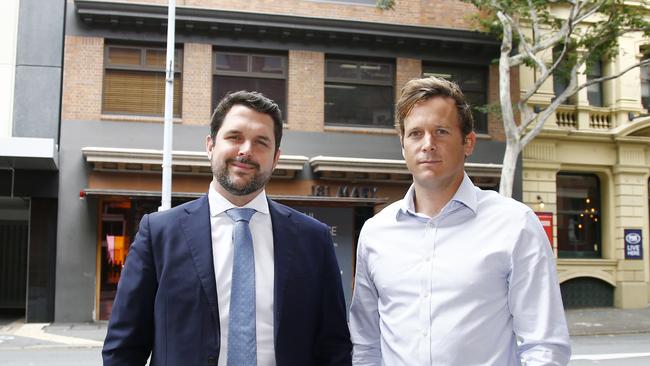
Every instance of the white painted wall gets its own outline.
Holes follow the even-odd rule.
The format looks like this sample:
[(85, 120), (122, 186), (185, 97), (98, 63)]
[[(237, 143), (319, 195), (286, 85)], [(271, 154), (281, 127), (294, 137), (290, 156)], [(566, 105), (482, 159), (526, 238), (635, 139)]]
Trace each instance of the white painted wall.
[(0, 3), (0, 137), (12, 137), (14, 89), (16, 52), (17, 44), (16, 45), (19, 8), (19, 0), (2, 0)]

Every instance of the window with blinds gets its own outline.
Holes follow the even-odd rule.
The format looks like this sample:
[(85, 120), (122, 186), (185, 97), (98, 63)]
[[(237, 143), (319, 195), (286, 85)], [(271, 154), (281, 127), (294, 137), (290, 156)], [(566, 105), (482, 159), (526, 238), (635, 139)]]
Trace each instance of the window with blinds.
[[(134, 115), (145, 116), (157, 116), (161, 118), (164, 114), (166, 49), (157, 47), (146, 47), (107, 45), (105, 51), (105, 68), (103, 84), (102, 107), (102, 112), (106, 114)], [(181, 118), (182, 79), (181, 75), (182, 65), (182, 51), (177, 49), (174, 58), (174, 104), (173, 113), (174, 117)]]

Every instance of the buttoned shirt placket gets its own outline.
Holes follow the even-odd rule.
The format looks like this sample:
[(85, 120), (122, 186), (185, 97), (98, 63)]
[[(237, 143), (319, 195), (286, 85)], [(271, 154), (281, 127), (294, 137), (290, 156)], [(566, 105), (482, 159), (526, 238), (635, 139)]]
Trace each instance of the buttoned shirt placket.
[(441, 223), (447, 218), (456, 213), (465, 207), (462, 203), (455, 201), (450, 201), (448, 205), (444, 207), (439, 214), (433, 218), (429, 218), (421, 214), (417, 214), (409, 210), (408, 215), (412, 219), (422, 223), (423, 225), (423, 232), (422, 271), (420, 277), (420, 301), (419, 322), (422, 326), (418, 335), (420, 339), (418, 357), (421, 365), (433, 365), (433, 355), (431, 347), (433, 342), (432, 337), (432, 326), (435, 315), (432, 294), (435, 280), (437, 276), (446, 275), (436, 272), (436, 238)]
[(425, 250), (423, 259), (424, 263), (423, 267), (426, 272), (423, 277), (422, 281), (421, 296), (422, 307), (421, 312), (423, 318), (421, 323), (423, 327), (421, 333), (422, 340), (420, 350), (420, 356), (421, 364), (431, 364), (431, 338), (432, 334), (431, 329), (432, 320), (434, 315), (432, 312), (433, 308), (431, 299), (435, 269), (435, 253), (437, 225), (436, 219), (431, 219), (424, 225), (424, 236)]

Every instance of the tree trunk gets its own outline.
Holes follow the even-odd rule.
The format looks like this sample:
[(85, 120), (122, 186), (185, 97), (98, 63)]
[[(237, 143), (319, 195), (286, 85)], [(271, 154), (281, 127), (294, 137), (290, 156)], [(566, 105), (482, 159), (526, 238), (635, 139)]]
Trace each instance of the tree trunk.
[(521, 150), (517, 143), (512, 143), (508, 142), (506, 145), (506, 148), (503, 159), (503, 165), (501, 175), (499, 191), (500, 194), (506, 197), (511, 197), (513, 188), (514, 176), (516, 168), (517, 159)]

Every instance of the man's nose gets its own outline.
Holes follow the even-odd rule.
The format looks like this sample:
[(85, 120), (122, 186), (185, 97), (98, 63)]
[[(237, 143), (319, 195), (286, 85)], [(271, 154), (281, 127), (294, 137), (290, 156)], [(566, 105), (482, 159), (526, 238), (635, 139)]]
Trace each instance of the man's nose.
[(239, 145), (239, 155), (251, 155), (252, 147), (252, 142), (249, 140), (245, 140), (244, 142)]
[(423, 151), (433, 151), (437, 150), (435, 137), (431, 134), (430, 133), (426, 133), (423, 139), (423, 143), (422, 148)]

